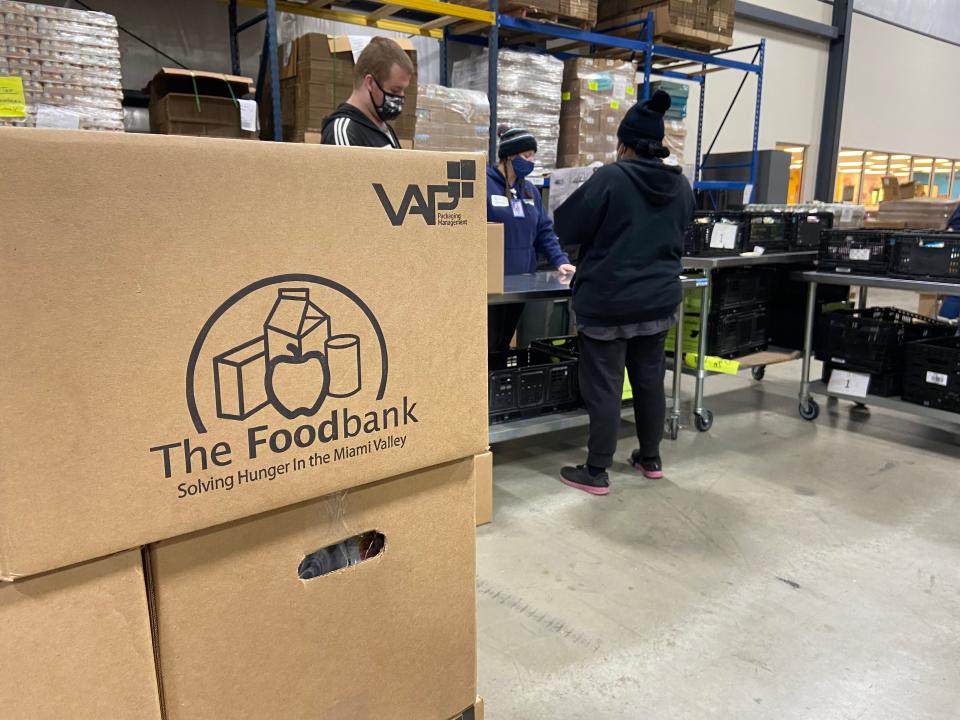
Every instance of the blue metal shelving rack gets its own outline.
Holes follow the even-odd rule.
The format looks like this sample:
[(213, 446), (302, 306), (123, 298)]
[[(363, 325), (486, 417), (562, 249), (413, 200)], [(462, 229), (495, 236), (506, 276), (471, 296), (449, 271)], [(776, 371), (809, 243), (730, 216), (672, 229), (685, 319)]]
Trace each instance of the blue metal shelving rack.
[[(270, 73), (271, 87), (279, 88), (279, 65), (277, 49), (277, 11), (281, 10), (374, 27), (404, 31), (439, 39), (441, 44), (441, 84), (448, 85), (447, 43), (455, 41), (488, 47), (488, 96), (490, 100), (490, 154), (495, 155), (497, 116), (497, 58), (500, 47), (555, 55), (562, 60), (612, 51), (625, 51), (642, 60), (644, 82), (640, 100), (649, 98), (651, 76), (694, 82), (700, 86), (694, 188), (709, 193), (722, 190), (745, 190), (745, 201), (753, 200), (753, 190), (746, 198), (746, 190), (756, 188), (759, 133), (765, 54), (765, 39), (753, 45), (707, 53), (656, 44), (653, 12), (644, 19), (609, 28), (605, 32), (582, 30), (558, 24), (499, 13), (499, 0), (489, 0), (489, 11), (481, 18), (477, 9), (433, 0), (332, 0), (320, 3), (316, 9), (279, 0), (239, 0), (240, 4), (259, 7), (263, 12), (240, 25), (237, 21), (237, 0), (229, 0), (228, 9), (233, 74), (241, 74), (238, 45), (239, 33), (265, 21), (263, 49), (257, 83), (257, 98), (263, 98), (266, 73)], [(751, 162), (737, 165), (709, 165), (711, 153), (750, 75), (757, 77)], [(703, 125), (707, 75), (716, 70), (742, 71), (744, 76), (707, 150), (703, 154)], [(748, 181), (710, 181), (702, 179), (704, 169), (750, 169)], [(279, 92), (273, 92), (271, 102), (275, 141), (282, 138)], [(566, 40), (567, 46), (585, 47), (587, 52), (579, 54), (545, 46), (550, 40)], [(501, 30), (522, 32), (527, 41), (511, 45), (509, 36), (501, 37)], [(729, 56), (750, 51), (754, 53), (751, 60), (735, 59)], [(625, 31), (636, 31), (635, 37), (610, 34)]]

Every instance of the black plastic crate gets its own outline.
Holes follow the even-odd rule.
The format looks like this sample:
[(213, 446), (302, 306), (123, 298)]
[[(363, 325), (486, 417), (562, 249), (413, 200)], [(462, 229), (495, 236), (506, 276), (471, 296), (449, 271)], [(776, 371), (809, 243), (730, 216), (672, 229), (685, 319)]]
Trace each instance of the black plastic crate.
[(880, 373), (870, 372), (861, 368), (824, 362), (823, 366), (822, 377), (824, 383), (829, 383), (833, 370), (837, 369), (868, 374), (870, 378), (868, 389), (868, 394), (884, 397), (894, 397), (900, 395), (902, 388), (902, 373), (895, 370), (887, 370)]
[(758, 246), (763, 248), (765, 253), (784, 252), (789, 251), (795, 241), (796, 231), (796, 219), (794, 214), (781, 212), (772, 212), (768, 213), (748, 213), (749, 223), (749, 243), (748, 250), (752, 250)]
[(733, 310), (723, 310), (716, 314), (711, 314), (709, 325), (708, 354), (720, 357), (735, 357), (766, 349), (768, 345), (768, 312), (766, 306), (756, 305), (749, 308), (741, 308)]
[(946, 232), (925, 232), (923, 233), (901, 233), (896, 235), (890, 273), (897, 276), (947, 281), (960, 282), (960, 233)]
[(817, 359), (840, 365), (856, 367), (866, 372), (879, 373), (890, 371), (902, 372), (906, 343), (936, 337), (945, 337), (955, 333), (953, 325), (896, 308), (879, 307), (864, 310), (838, 311), (824, 316), (820, 324), (815, 351)]
[[(737, 255), (746, 250), (749, 242), (749, 225), (743, 213), (734, 212), (726, 213), (698, 212), (695, 216), (694, 221), (688, 225), (684, 241), (684, 254), (690, 256), (714, 256)], [(734, 226), (736, 230), (734, 241), (732, 248), (715, 247), (711, 243), (716, 224), (722, 223)]]
[(833, 227), (834, 217), (833, 213), (827, 212), (810, 212), (808, 213), (796, 213), (794, 219), (794, 227), (790, 234), (791, 240), (791, 249), (798, 251), (816, 251), (820, 246), (820, 235), (825, 230), (829, 230)]
[(821, 232), (819, 252), (819, 270), (841, 273), (882, 276), (888, 273), (893, 256), (893, 239), (889, 231), (873, 230), (848, 230), (838, 229)]
[(531, 349), (537, 349), (548, 353), (565, 354), (573, 358), (579, 358), (578, 341), (578, 336), (574, 335), (544, 338), (533, 340), (530, 345)]
[[(772, 267), (747, 267), (722, 270), (714, 272), (711, 289), (711, 309), (715, 311), (743, 307), (759, 303), (768, 303), (771, 298), (777, 273)], [(700, 297), (698, 293), (695, 297), (698, 304)]]
[(576, 408), (581, 403), (577, 379), (578, 360), (567, 353), (546, 351), (538, 347), (499, 353), (491, 353), (488, 358), (488, 393), (490, 422), (495, 422)]
[[(793, 279), (790, 275), (798, 269), (792, 265), (777, 268), (769, 309), (769, 329), (770, 343), (780, 348), (799, 350), (803, 348), (808, 283)], [(821, 321), (822, 316), (830, 312), (841, 309), (853, 309), (853, 305), (848, 302), (849, 286), (817, 284), (815, 319), (815, 332)], [(801, 269), (812, 269), (812, 265)]]
[(906, 348), (906, 359), (903, 377), (903, 399), (909, 402), (960, 413), (960, 336), (939, 338), (910, 343)]

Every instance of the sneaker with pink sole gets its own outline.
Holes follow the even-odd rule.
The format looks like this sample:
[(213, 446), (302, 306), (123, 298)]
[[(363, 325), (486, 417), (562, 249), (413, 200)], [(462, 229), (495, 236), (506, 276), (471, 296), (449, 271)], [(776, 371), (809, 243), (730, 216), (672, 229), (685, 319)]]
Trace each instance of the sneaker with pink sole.
[(660, 456), (651, 456), (645, 457), (641, 455), (640, 449), (633, 451), (630, 460), (631, 465), (649, 479), (660, 479), (664, 477), (662, 462)]
[(607, 495), (610, 491), (608, 472), (604, 471), (592, 476), (585, 465), (562, 467), (559, 479), (565, 484), (576, 489), (595, 495)]

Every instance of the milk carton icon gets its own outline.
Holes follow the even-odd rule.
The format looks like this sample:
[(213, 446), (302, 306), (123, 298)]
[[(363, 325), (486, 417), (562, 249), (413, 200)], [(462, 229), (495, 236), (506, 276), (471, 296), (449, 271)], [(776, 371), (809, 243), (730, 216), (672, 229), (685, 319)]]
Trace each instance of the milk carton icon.
[(302, 356), (312, 352), (325, 353), (327, 341), (331, 334), (329, 316), (309, 299), (309, 288), (280, 288), (276, 301), (264, 324), (264, 336), (267, 362), (278, 357), (295, 355)]

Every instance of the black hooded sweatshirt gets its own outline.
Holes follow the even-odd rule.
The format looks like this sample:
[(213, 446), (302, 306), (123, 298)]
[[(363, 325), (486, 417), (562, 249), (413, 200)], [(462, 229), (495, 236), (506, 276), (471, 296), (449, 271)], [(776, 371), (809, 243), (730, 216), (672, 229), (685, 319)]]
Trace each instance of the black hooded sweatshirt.
[(321, 139), (322, 144), (346, 146), (352, 146), (400, 149), (399, 141), (390, 124), (385, 124), (386, 129), (379, 128), (359, 109), (347, 103), (342, 103), (337, 109), (323, 120)]
[(684, 233), (693, 216), (694, 198), (689, 183), (678, 166), (670, 166), (653, 159), (629, 159), (602, 167), (555, 211), (555, 227), (562, 244), (579, 244), (581, 248), (573, 290), (578, 325), (597, 327), (610, 327), (661, 319), (671, 316), (682, 302), (682, 291), (679, 279), (682, 269), (682, 249)]

